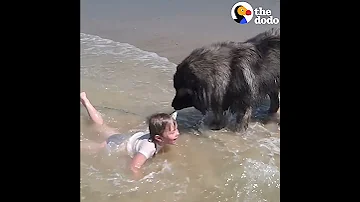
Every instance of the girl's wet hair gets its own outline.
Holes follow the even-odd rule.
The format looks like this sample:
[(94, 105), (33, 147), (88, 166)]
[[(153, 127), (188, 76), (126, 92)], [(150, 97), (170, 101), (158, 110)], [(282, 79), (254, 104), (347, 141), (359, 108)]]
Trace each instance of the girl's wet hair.
[(168, 125), (169, 124), (173, 124), (175, 120), (174, 120), (172, 116), (166, 113), (158, 113), (151, 115), (148, 119), (148, 123), (150, 135), (150, 139), (154, 142), (154, 139), (156, 135), (158, 135), (162, 136), (163, 133)]

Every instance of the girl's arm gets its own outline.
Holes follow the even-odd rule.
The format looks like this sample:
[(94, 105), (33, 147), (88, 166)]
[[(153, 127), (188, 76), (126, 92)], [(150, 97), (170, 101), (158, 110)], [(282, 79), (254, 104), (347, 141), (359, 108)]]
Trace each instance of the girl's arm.
[(136, 153), (131, 162), (130, 168), (134, 175), (137, 180), (141, 179), (143, 176), (143, 172), (142, 174), (141, 167), (143, 166), (147, 159), (151, 158), (156, 151), (156, 148), (153, 143), (148, 142), (144, 142), (140, 147), (139, 151)]
[(136, 180), (138, 180), (142, 178), (143, 177), (143, 173), (141, 172), (141, 168), (146, 161), (148, 159), (141, 153), (137, 153), (133, 158), (131, 162), (130, 168), (134, 175)]

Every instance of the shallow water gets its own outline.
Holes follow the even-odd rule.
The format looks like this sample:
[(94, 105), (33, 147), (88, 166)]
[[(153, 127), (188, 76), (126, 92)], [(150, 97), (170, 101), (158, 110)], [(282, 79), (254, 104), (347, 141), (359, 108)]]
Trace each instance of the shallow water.
[[(269, 106), (266, 101), (263, 106), (255, 111), (254, 120), (245, 134), (236, 134), (225, 130), (219, 131), (210, 131), (203, 127), (197, 131), (190, 129), (201, 117), (200, 113), (193, 109), (187, 109), (179, 112), (178, 119), (181, 135), (176, 146), (171, 146), (167, 152), (160, 154), (144, 167), (146, 176), (139, 181), (134, 181), (126, 166), (130, 158), (123, 153), (109, 155), (102, 153), (94, 155), (82, 154), (81, 163), (81, 200), (98, 202), (113, 201), (167, 201), (280, 201), (280, 132), (277, 123), (278, 117), (273, 118), (266, 124), (259, 122), (257, 118), (266, 119), (262, 112)], [(165, 58), (161, 58), (154, 53), (143, 51), (129, 44), (119, 43), (96, 36), (81, 33), (81, 90), (86, 91), (89, 98), (96, 107), (103, 115), (108, 124), (125, 133), (146, 130), (145, 117), (153, 113), (162, 111), (172, 112), (171, 103), (174, 93), (172, 85), (172, 77), (176, 66)], [(80, 118), (81, 122), (81, 142), (88, 139), (99, 140), (98, 136), (88, 124), (88, 117), (85, 111), (81, 106)]]

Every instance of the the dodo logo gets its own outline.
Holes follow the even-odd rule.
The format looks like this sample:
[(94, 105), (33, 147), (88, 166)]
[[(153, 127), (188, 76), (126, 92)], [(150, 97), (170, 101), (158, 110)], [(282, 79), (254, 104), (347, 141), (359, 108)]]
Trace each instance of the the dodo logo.
[(272, 16), (272, 11), (269, 9), (265, 9), (261, 7), (255, 7), (253, 8), (249, 3), (245, 2), (239, 2), (235, 4), (234, 4), (231, 10), (231, 16), (234, 21), (240, 24), (247, 24), (252, 20), (254, 15), (256, 16), (254, 19), (254, 24), (259, 25), (270, 24), (268, 25), (279, 24), (280, 21), (279, 18)]
[(250, 22), (253, 17), (253, 9), (251, 5), (246, 2), (239, 2), (235, 4), (234, 4), (231, 10), (231, 16), (234, 21), (240, 24), (246, 24)]

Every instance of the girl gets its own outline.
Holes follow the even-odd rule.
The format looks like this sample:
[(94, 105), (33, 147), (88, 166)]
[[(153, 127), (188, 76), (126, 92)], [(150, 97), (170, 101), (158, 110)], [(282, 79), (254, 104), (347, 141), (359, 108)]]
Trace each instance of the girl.
[(140, 169), (145, 162), (150, 158), (154, 157), (161, 149), (166, 144), (174, 145), (179, 135), (179, 133), (176, 120), (177, 112), (172, 113), (171, 115), (164, 113), (158, 113), (151, 115), (148, 121), (149, 129), (149, 133), (141, 132), (136, 133), (130, 137), (124, 134), (120, 134), (117, 130), (106, 125), (103, 120), (100, 113), (96, 110), (87, 97), (85, 92), (80, 93), (80, 102), (86, 109), (90, 118), (94, 124), (95, 128), (104, 139), (102, 143), (91, 142), (81, 143), (81, 150), (86, 150), (94, 152), (97, 152), (105, 148), (110, 151), (115, 148), (125, 146), (127, 151), (132, 158), (130, 169), (138, 179), (140, 176)]

